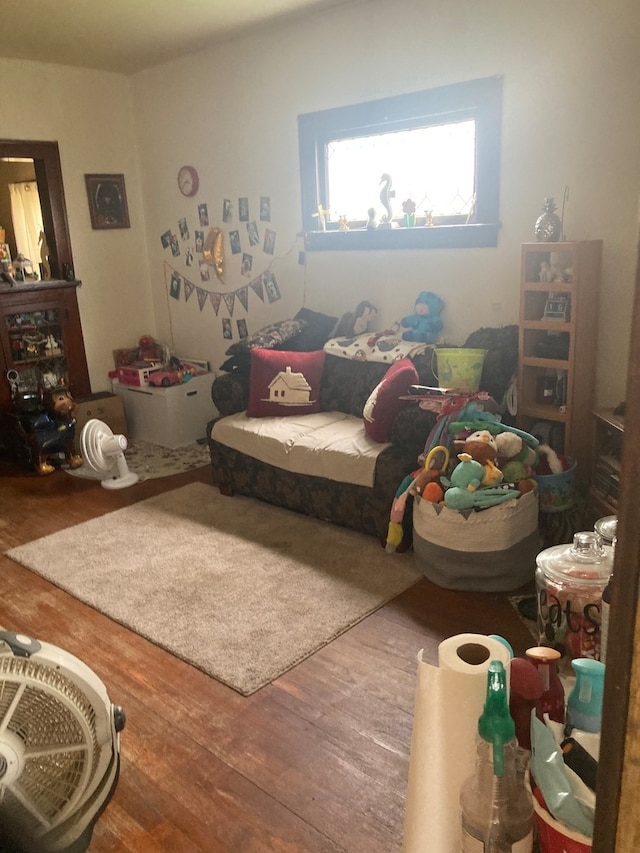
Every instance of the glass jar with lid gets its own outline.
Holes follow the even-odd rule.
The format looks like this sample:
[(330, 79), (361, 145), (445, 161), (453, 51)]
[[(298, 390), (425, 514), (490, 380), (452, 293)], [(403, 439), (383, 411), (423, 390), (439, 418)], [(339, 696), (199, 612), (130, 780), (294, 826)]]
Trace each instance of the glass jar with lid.
[(600, 660), (600, 637), (602, 594), (609, 580), (613, 566), (613, 547), (604, 543), (598, 532), (585, 531), (576, 533), (571, 544), (557, 545), (540, 552), (536, 558), (537, 618), (539, 634), (539, 643), (557, 649), (562, 655), (560, 666), (562, 673), (571, 674), (571, 660), (582, 657)]

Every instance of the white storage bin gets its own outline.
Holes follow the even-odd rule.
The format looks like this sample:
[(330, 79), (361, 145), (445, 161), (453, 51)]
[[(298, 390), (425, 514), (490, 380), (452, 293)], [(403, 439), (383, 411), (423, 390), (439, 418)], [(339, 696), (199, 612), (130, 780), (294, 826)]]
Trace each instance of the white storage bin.
[(196, 376), (185, 383), (165, 388), (149, 386), (139, 387), (123, 385), (113, 379), (113, 391), (123, 399), (130, 437), (171, 448), (187, 445), (206, 436), (206, 424), (218, 414), (211, 398), (211, 386), (216, 374), (209, 373)]

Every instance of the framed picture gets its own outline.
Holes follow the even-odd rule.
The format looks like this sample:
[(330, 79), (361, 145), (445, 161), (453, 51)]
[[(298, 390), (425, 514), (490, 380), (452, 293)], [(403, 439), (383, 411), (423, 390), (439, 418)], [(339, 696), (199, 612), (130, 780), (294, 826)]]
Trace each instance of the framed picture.
[(130, 226), (124, 178), (124, 174), (85, 174), (85, 180), (87, 191), (92, 229), (108, 229), (129, 228)]

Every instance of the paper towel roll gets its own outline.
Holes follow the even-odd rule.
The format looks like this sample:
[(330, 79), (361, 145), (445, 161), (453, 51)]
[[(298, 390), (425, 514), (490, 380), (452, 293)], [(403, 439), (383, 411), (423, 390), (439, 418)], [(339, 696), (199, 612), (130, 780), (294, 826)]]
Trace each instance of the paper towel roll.
[(460, 853), (460, 826), (459, 795), (462, 782), (473, 773), (475, 765), (477, 726), (486, 696), (487, 674), (491, 660), (500, 660), (509, 672), (510, 655), (506, 646), (496, 638), (478, 634), (460, 634), (444, 640), (438, 648), (438, 667), (422, 661), (422, 649), (418, 655), (418, 668), (403, 844), (403, 853)]

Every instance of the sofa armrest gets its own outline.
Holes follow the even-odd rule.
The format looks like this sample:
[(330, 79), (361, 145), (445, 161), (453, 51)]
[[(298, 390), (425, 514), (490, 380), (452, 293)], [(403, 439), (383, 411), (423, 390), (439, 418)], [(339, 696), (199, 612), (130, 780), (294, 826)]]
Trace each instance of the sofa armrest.
[(211, 389), (211, 397), (214, 404), (221, 416), (227, 416), (247, 409), (249, 396), (249, 384), (248, 377), (229, 373), (220, 375), (213, 381)]
[(421, 409), (417, 403), (405, 401), (398, 413), (392, 426), (391, 443), (393, 447), (401, 447), (405, 450), (415, 452), (416, 466), (418, 466), (418, 456), (423, 453), (427, 439), (436, 422), (437, 416), (434, 412)]

